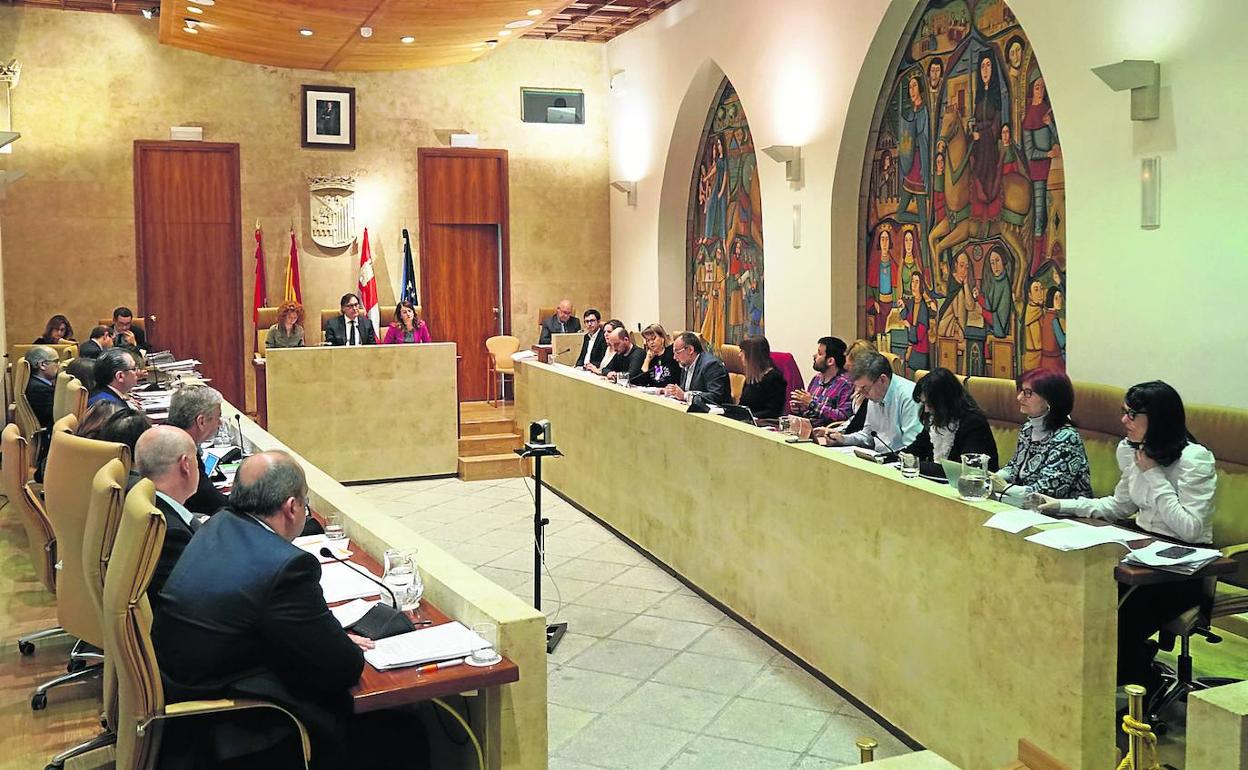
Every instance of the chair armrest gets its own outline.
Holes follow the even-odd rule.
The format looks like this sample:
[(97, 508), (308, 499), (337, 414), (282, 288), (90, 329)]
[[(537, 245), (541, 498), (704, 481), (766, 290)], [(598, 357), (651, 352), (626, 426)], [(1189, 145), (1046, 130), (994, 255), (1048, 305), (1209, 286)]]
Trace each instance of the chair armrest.
[(264, 708), (277, 710), (287, 715), (295, 725), (299, 732), (305, 766), (310, 761), (311, 753), (310, 741), (306, 728), (291, 712), (284, 708), (268, 701), (249, 699), (218, 699), (210, 700), (183, 701), (166, 705), (164, 714), (158, 714), (138, 723), (137, 730), (140, 736), (156, 720)]
[(1223, 575), (1219, 579), (1224, 582), (1241, 587), (1248, 588), (1248, 543), (1227, 546), (1221, 549), (1224, 556), (1230, 558), (1236, 562), (1238, 568), (1236, 572), (1228, 575)]

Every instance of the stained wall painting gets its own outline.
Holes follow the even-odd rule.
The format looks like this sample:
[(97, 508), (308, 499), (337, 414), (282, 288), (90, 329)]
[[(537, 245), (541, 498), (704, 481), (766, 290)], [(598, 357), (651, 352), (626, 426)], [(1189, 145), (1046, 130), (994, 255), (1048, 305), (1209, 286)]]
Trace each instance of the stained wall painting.
[(930, 0), (920, 6), (883, 88), (867, 158), (865, 208), (861, 234), (863, 270), (861, 332), (903, 359), (909, 372), (942, 366), (960, 373), (1010, 378), (1036, 368), (1065, 371), (1066, 319), (1066, 264), (1063, 160), (1059, 132), (1040, 66), (1028, 38), (1004, 0)]
[(688, 214), (686, 272), (686, 328), (697, 331), (716, 349), (725, 343), (738, 344), (745, 336), (764, 333), (762, 211), (754, 143), (740, 98), (726, 78), (706, 120), (691, 186)]

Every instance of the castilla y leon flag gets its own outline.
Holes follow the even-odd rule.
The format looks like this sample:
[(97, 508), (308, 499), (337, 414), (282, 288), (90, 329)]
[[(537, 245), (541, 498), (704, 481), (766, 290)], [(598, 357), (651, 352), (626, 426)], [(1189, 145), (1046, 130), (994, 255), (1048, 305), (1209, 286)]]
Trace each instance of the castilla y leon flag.
[(363, 308), (372, 322), (374, 329), (379, 329), (379, 318), (378, 294), (373, 262), (371, 256), (367, 228), (364, 228), (363, 235), (358, 282), (358, 291)]
[(266, 276), (262, 246), (262, 233), (259, 220), (257, 220), (254, 237), (256, 241), (255, 262), (255, 283), (253, 299), (253, 325), (258, 325), (259, 319), (259, 309), (267, 305), (267, 293)]
[(301, 295), (297, 245), (295, 232), (292, 227), (290, 234), (290, 248), (286, 272), (284, 295), (284, 302), (296, 302), (302, 304)]

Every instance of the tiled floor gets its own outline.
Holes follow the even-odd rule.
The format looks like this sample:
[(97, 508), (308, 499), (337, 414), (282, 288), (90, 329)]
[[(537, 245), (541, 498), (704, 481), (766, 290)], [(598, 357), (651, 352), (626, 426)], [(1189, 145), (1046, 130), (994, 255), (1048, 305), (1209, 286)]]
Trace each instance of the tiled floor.
[[(620, 768), (815, 769), (839, 767), (857, 762), (856, 738), (869, 735), (879, 742), (878, 759), (908, 751), (904, 745), (852, 705), (557, 496), (543, 494), (543, 510), (551, 522), (547, 529), (547, 568), (542, 590), (547, 612), (569, 623), (569, 632), (548, 662), (550, 769)], [(371, 485), (357, 491), (486, 576), (525, 599), (532, 600), (532, 498), (522, 479), (465, 483), (450, 479)]]

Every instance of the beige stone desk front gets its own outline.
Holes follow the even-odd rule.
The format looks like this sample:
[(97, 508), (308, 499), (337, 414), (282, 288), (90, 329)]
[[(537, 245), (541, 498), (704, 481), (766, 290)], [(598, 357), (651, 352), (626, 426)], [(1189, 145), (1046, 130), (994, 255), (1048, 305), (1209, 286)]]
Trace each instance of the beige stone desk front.
[(359, 481), (450, 474), (457, 470), (457, 410), (456, 349), (453, 343), (271, 349), (266, 356), (268, 430), (338, 481)]
[[(598, 517), (821, 672), (913, 738), (965, 770), (1000, 768), (1013, 759), (1022, 736), (1075, 769), (1112, 767), (1117, 593), (1112, 571), (1123, 553), (1115, 545), (1071, 553), (1051, 550), (981, 525), (1000, 504), (966, 504), (946, 485), (900, 479), (897, 471), (807, 444), (787, 445), (779, 435), (714, 416), (685, 414), (683, 404), (578, 376), (565, 368), (523, 362), (517, 374), (517, 423), (548, 418), (562, 457), (544, 463), (544, 478), (553, 488)], [(630, 472), (613, 472), (623, 457)]]

